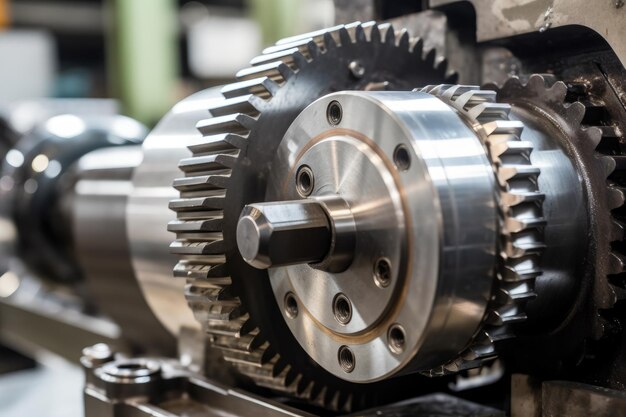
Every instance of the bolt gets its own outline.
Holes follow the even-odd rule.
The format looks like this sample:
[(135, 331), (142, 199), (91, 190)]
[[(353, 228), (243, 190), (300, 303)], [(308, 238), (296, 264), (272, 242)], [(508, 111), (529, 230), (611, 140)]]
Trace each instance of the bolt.
[(350, 62), (349, 67), (351, 73), (354, 77), (358, 79), (362, 78), (365, 74), (365, 69), (363, 65), (358, 61), (354, 61)]

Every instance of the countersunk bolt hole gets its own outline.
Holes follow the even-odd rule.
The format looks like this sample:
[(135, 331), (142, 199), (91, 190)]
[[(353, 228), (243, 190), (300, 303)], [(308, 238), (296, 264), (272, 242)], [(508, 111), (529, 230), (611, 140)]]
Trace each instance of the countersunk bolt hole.
[(298, 303), (293, 293), (290, 292), (286, 294), (284, 301), (284, 305), (285, 313), (289, 318), (293, 319), (297, 317), (298, 313)]
[(327, 112), (327, 116), (328, 122), (332, 125), (337, 125), (341, 122), (342, 118), (342, 107), (338, 101), (333, 101), (328, 105)]
[(411, 164), (411, 157), (409, 152), (405, 145), (400, 144), (395, 148), (393, 157), (396, 168), (401, 171), (405, 171), (409, 169)]
[(389, 328), (388, 335), (388, 344), (391, 351), (397, 354), (404, 352), (406, 341), (406, 337), (405, 332), (402, 326), (398, 324), (394, 324)]
[(355, 358), (354, 354), (351, 349), (347, 346), (344, 345), (339, 348), (338, 353), (338, 360), (339, 364), (343, 370), (347, 373), (349, 373), (353, 371), (355, 367)]
[(336, 319), (340, 324), (345, 325), (351, 321), (352, 315), (352, 308), (350, 300), (343, 294), (339, 293), (334, 297), (333, 304), (333, 312)]
[(296, 184), (298, 193), (303, 197), (308, 197), (312, 192), (314, 188), (314, 176), (312, 170), (306, 165), (302, 165), (298, 170), (296, 176)]
[(382, 288), (386, 288), (390, 283), (392, 274), (390, 261), (386, 258), (382, 257), (377, 260), (374, 265), (374, 277), (376, 285)]

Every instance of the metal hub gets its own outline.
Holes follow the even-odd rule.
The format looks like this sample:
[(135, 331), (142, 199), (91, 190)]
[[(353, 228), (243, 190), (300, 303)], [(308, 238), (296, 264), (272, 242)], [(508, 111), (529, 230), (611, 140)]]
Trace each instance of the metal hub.
[[(288, 326), (309, 355), (334, 375), (355, 382), (372, 382), (406, 370), (425, 370), (454, 359), (476, 332), (485, 313), (492, 285), (495, 265), (497, 217), (492, 166), (479, 139), (454, 110), (430, 94), (415, 92), (363, 93), (349, 92), (327, 95), (304, 110), (284, 136), (274, 161), (267, 192), (267, 202), (246, 207), (237, 230), (249, 240), (238, 240), (245, 259), (250, 247), (263, 248), (263, 253), (281, 253), (285, 257), (271, 256), (270, 281)], [(341, 268), (327, 268), (335, 261), (331, 242), (350, 241), (345, 235), (353, 235), (354, 249), (339, 256), (352, 261)], [(324, 208), (328, 199), (345, 202), (344, 209), (337, 213)], [(302, 170), (307, 169), (306, 186), (302, 186)], [(284, 238), (275, 238), (269, 230), (278, 230)], [(312, 240), (307, 239), (306, 231), (314, 231)], [(312, 257), (302, 256), (308, 250)]]
[[(237, 82), (223, 88), (225, 101), (209, 108), (213, 117), (197, 124), (204, 138), (190, 147), (193, 157), (182, 160), (180, 166), (186, 177), (175, 180), (175, 187), (181, 191), (180, 199), (173, 200), (169, 205), (177, 214), (177, 220), (169, 226), (178, 236), (170, 248), (180, 257), (174, 275), (186, 279), (185, 295), (189, 305), (210, 336), (212, 346), (219, 348), (228, 362), (259, 385), (297, 397), (326, 408), (346, 411), (372, 402), (373, 397), (354, 385), (345, 383), (318, 366), (298, 345), (275, 303), (265, 302), (274, 295), (266, 271), (253, 268), (244, 261), (237, 247), (236, 232), (239, 216), (245, 205), (265, 200), (265, 190), (276, 149), (289, 126), (305, 107), (318, 98), (335, 91), (384, 89), (393, 90), (409, 90), (419, 85), (455, 79), (454, 74), (447, 74), (445, 60), (436, 59), (435, 51), (424, 51), (421, 40), (411, 38), (406, 30), (397, 31), (388, 24), (370, 23), (341, 26), (280, 41), (253, 60), (250, 68), (240, 71)], [(306, 196), (307, 186), (300, 189)]]

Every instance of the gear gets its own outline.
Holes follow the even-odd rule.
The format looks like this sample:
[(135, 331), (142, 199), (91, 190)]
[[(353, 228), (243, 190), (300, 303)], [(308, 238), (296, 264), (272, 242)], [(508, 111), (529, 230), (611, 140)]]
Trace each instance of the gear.
[(430, 371), (429, 375), (440, 375), (480, 366), (484, 362), (495, 358), (497, 352), (495, 343), (513, 337), (510, 325), (527, 319), (524, 308), (527, 301), (534, 297), (534, 279), (541, 273), (540, 264), (541, 253), (544, 247), (542, 229), (545, 224), (542, 211), (543, 195), (538, 188), (537, 179), (541, 171), (531, 163), (532, 143), (520, 140), (524, 126), (522, 122), (509, 120), (510, 106), (506, 103), (496, 103), (496, 91), (481, 89), (476, 86), (440, 85), (424, 87), (421, 91), (437, 96), (464, 116), (469, 121), (486, 148), (492, 163), (497, 183), (500, 223), (499, 228), (500, 232), (496, 286), (481, 328), (473, 341), (457, 359), (441, 367)]
[[(568, 148), (584, 183), (586, 192), (589, 212), (594, 214), (590, 225), (592, 238), (589, 247), (589, 258), (593, 260), (593, 270), (587, 272), (591, 278), (584, 283), (593, 296), (589, 297), (587, 291), (580, 291), (580, 298), (575, 305), (594, 303), (590, 308), (594, 310), (592, 321), (586, 325), (585, 336), (594, 340), (601, 339), (608, 324), (601, 314), (603, 310), (611, 309), (616, 300), (616, 294), (621, 290), (610, 284), (609, 276), (624, 272), (626, 256), (611, 244), (624, 239), (624, 224), (614, 216), (614, 211), (624, 205), (625, 197), (623, 190), (610, 178), (622, 169), (618, 130), (600, 116), (605, 113), (603, 102), (590, 96), (588, 86), (584, 83), (573, 83), (555, 82), (552, 76), (532, 75), (525, 85), (517, 78), (511, 78), (501, 87), (497, 89), (499, 100), (540, 115), (545, 120), (553, 124), (559, 131), (564, 133), (563, 145)], [(578, 320), (577, 328), (582, 325)]]
[(422, 55), (422, 42), (418, 39), (412, 40), (406, 30), (396, 31), (389, 24), (355, 23), (280, 41), (252, 61), (252, 66), (237, 73), (238, 82), (223, 88), (225, 100), (209, 111), (214, 117), (199, 123), (198, 127), (205, 137), (197, 144), (190, 146), (194, 157), (180, 161), (180, 168), (187, 175), (174, 183), (182, 198), (171, 202), (170, 207), (178, 213), (178, 220), (170, 224), (169, 230), (178, 233), (171, 249), (182, 258), (175, 269), (175, 276), (187, 278), (186, 297), (197, 319), (205, 326), (214, 346), (221, 349), (226, 360), (259, 385), (333, 409), (348, 409), (356, 400), (340, 381), (323, 371), (309, 359), (293, 338), (275, 306), (268, 307), (267, 300), (274, 298), (266, 271), (254, 270), (241, 259), (234, 237), (239, 213), (246, 204), (263, 199), (267, 178), (274, 152), (290, 124), (305, 107), (318, 98), (333, 91), (386, 89), (407, 90), (433, 82), (449, 82), (455, 77), (446, 75), (446, 63), (443, 59), (435, 65), (435, 50)]

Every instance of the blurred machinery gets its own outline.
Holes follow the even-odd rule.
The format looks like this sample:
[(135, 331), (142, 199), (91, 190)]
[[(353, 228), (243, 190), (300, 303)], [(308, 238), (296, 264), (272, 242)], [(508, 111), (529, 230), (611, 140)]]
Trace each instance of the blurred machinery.
[(237, 73), (236, 82), (197, 93), (179, 102), (149, 134), (141, 124), (118, 115), (63, 114), (41, 120), (27, 133), (13, 131), (10, 122), (0, 126), (4, 162), (0, 179), (3, 249), (0, 283), (0, 336), (21, 346), (36, 344), (81, 361), (86, 374), (85, 411), (86, 416), (346, 415), (383, 416), (626, 416), (624, 312), (626, 253), (624, 242), (626, 92), (624, 2), (608, 1), (592, 6), (582, 0), (420, 1), (335, 0), (336, 27), (281, 40)]

